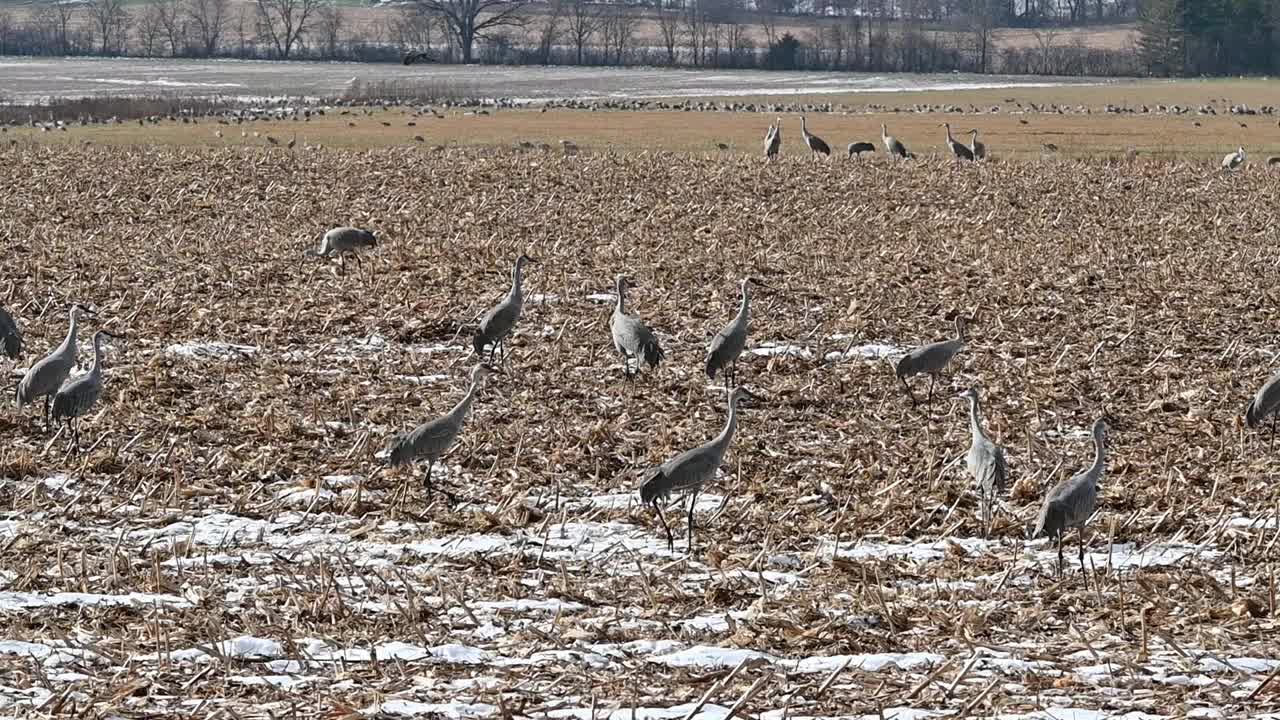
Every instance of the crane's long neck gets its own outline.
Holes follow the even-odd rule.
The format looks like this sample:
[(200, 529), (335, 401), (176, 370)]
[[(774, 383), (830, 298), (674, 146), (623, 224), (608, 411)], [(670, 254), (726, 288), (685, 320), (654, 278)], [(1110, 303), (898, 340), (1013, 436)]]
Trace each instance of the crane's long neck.
[(731, 398), (729, 410), (729, 415), (725, 426), (720, 434), (712, 441), (712, 445), (718, 453), (723, 454), (731, 441), (735, 432), (737, 423), (737, 403), (736, 399)]
[(93, 342), (94, 350), (94, 357), (92, 365), (89, 372), (90, 376), (95, 377), (101, 375), (101, 368), (103, 357), (102, 341), (103, 339), (101, 335), (96, 335)]
[(512, 275), (512, 286), (509, 295), (513, 297), (519, 297), (521, 292), (522, 280), (522, 271), (523, 263), (521, 260), (517, 260)]
[(73, 310), (70, 316), (70, 323), (68, 333), (59, 349), (60, 352), (70, 352), (74, 354), (76, 351), (76, 341), (78, 330), (78, 324), (79, 320), (77, 312)]
[(950, 129), (949, 125), (944, 125), (945, 130), (946, 134), (946, 138), (948, 143), (954, 143), (953, 137)]
[(742, 288), (742, 297), (739, 310), (736, 318), (738, 322), (745, 322), (749, 315), (749, 305), (750, 299), (748, 286), (744, 284)]
[(618, 313), (625, 313), (625, 283), (620, 279), (617, 284), (616, 291), (617, 296), (616, 311)]
[(981, 414), (980, 403), (977, 397), (970, 396), (969, 400), (970, 408), (970, 418), (971, 430), (974, 440), (985, 439), (985, 435), (981, 425)]
[(466, 394), (453, 409), (449, 414), (460, 421), (465, 419), (478, 393), (478, 389), (479, 383), (472, 381)]
[(1101, 477), (1104, 469), (1105, 457), (1104, 439), (1101, 429), (1094, 432), (1095, 455), (1094, 462), (1090, 469), (1090, 475), (1096, 484)]

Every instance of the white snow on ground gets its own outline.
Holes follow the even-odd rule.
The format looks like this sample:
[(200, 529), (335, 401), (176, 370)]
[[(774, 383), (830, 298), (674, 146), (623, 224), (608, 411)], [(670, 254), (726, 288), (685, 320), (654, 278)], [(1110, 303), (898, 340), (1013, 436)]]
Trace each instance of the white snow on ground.
[(81, 606), (108, 607), (169, 606), (179, 608), (190, 608), (193, 604), (183, 598), (171, 595), (132, 593), (120, 595), (107, 595), (88, 593), (62, 592), (48, 594), (29, 592), (0, 592), (0, 611), (28, 610), (42, 608)]
[(814, 353), (809, 347), (783, 341), (764, 342), (757, 346), (749, 349), (749, 352), (755, 355), (765, 357), (781, 356), (805, 359), (812, 359)]
[(905, 354), (906, 350), (897, 346), (885, 344), (872, 343), (870, 344), (851, 346), (841, 350), (829, 351), (824, 355), (824, 359), (829, 362), (857, 359), (868, 360), (879, 360), (899, 355)]
[(256, 346), (235, 344), (223, 342), (208, 342), (192, 341), (192, 342), (173, 344), (165, 348), (165, 352), (172, 355), (201, 359), (220, 358), (246, 358), (254, 356), (260, 352), (260, 348)]

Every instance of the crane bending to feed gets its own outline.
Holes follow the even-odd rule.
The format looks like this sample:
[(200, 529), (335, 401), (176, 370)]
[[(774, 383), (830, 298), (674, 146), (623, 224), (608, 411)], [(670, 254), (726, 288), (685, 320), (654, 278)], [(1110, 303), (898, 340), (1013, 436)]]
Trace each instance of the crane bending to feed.
[(363, 267), (360, 255), (362, 251), (376, 247), (378, 243), (375, 232), (348, 226), (343, 226), (329, 230), (323, 234), (318, 248), (304, 250), (304, 256), (322, 258), (328, 260), (336, 255), (339, 260), (339, 275), (345, 275), (345, 258), (349, 255), (355, 258), (359, 267)]
[(1236, 151), (1225, 156), (1222, 161), (1221, 165), (1223, 170), (1227, 172), (1231, 172), (1243, 165), (1246, 160), (1246, 154), (1243, 147), (1239, 147)]
[(1257, 427), (1264, 422), (1267, 417), (1271, 417), (1271, 449), (1274, 449), (1277, 418), (1280, 414), (1276, 411), (1280, 409), (1280, 372), (1267, 380), (1248, 404), (1244, 415), (1247, 426), (1251, 428)]
[(22, 345), (22, 334), (11, 314), (0, 306), (0, 350), (11, 360), (16, 360), (21, 353)]
[(648, 473), (641, 484), (639, 491), (642, 504), (652, 507), (667, 535), (669, 551), (674, 551), (674, 537), (660, 507), (675, 491), (689, 494), (687, 539), (689, 555), (693, 553), (694, 508), (697, 494), (706, 483), (713, 479), (733, 438), (738, 422), (738, 405), (744, 398), (757, 398), (745, 388), (739, 387), (730, 392), (728, 417), (722, 432), (708, 443), (684, 452), (654, 468)]
[(953, 358), (965, 346), (965, 322), (962, 315), (956, 315), (955, 320), (956, 338), (949, 340), (936, 342), (916, 348), (908, 352), (898, 363), (895, 369), (895, 374), (907, 391), (914, 406), (919, 404), (906, 380), (921, 373), (929, 373), (930, 379), (928, 402), (932, 402), (934, 386), (937, 377), (949, 364)]

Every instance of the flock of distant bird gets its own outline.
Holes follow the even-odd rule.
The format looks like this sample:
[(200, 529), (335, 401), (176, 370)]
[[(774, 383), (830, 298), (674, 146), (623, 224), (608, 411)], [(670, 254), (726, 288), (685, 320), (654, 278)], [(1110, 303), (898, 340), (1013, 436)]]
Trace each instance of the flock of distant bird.
[[(751, 285), (769, 286), (750, 276), (740, 281), (741, 303), (737, 313), (710, 341), (703, 367), (709, 379), (722, 373), (729, 401), (728, 419), (722, 431), (711, 441), (680, 454), (645, 472), (638, 491), (643, 505), (651, 507), (666, 533), (669, 548), (674, 549), (674, 537), (661, 509), (675, 492), (688, 495), (688, 546), (692, 553), (696, 495), (716, 476), (737, 427), (739, 402), (759, 398), (741, 385), (736, 367), (749, 335)], [(471, 346), (481, 362), (473, 368), (467, 393), (449, 413), (391, 437), (385, 449), (388, 467), (426, 461), (425, 483), (429, 493), (435, 489), (432, 479), (433, 466), (454, 445), (485, 379), (505, 366), (507, 340), (515, 330), (523, 309), (523, 271), (534, 259), (522, 253), (515, 262), (509, 292), (481, 320)], [(70, 308), (70, 326), (63, 343), (29, 368), (14, 388), (18, 409), (44, 399), (46, 432), (54, 421), (61, 421), (69, 427), (74, 445), (79, 448), (79, 419), (93, 407), (103, 390), (103, 340), (120, 336), (100, 329), (93, 337), (94, 360), (87, 374), (70, 376), (77, 363), (77, 331), (82, 318), (95, 315), (91, 309), (78, 303)], [(1063, 539), (1069, 528), (1079, 529), (1081, 566), (1084, 571), (1083, 537), (1086, 524), (1096, 508), (1098, 484), (1104, 473), (1104, 422), (1099, 418), (1091, 428), (1095, 454), (1093, 464), (1054, 486), (1044, 500), (1032, 537), (1048, 536), (1057, 540), (1059, 573), (1063, 566)], [(992, 504), (1007, 485), (1008, 472), (1003, 450), (990, 441), (982, 427), (981, 405), (977, 391), (971, 388), (956, 398), (968, 400), (972, 444), (966, 457), (968, 470), (977, 483), (984, 537), (992, 525)], [(624, 377), (633, 381), (643, 363), (655, 369), (666, 357), (656, 334), (637, 316), (626, 311), (626, 290), (635, 285), (621, 274), (615, 278), (616, 302), (610, 321), (611, 341), (622, 359)], [(920, 404), (907, 381), (918, 374), (930, 375), (927, 403), (933, 402), (934, 384), (966, 343), (964, 317), (955, 316), (956, 337), (911, 349), (896, 363), (895, 374), (914, 406)], [(339, 261), (339, 273), (345, 273), (345, 261), (379, 245), (375, 233), (352, 227), (338, 227), (323, 234), (318, 248), (304, 250), (304, 256)], [(1245, 409), (1245, 422), (1252, 428), (1271, 418), (1273, 445), (1280, 406), (1280, 376), (1269, 379)], [(22, 334), (11, 314), (0, 307), (0, 348), (15, 361), (22, 351)], [(904, 158), (911, 155), (881, 127), (886, 149)], [(810, 148), (826, 147), (824, 142), (809, 133), (802, 120), (801, 132)], [(769, 136), (776, 149), (780, 124), (771, 127)]]
[[(955, 140), (949, 123), (945, 122), (938, 126), (945, 129), (945, 145), (956, 159), (972, 161), (986, 159), (986, 146), (978, 140), (978, 129), (973, 129), (968, 132), (971, 137), (970, 143), (966, 145)], [(800, 126), (802, 140), (814, 157), (821, 156), (828, 157), (832, 153), (828, 143), (808, 130), (805, 115), (800, 115)], [(881, 123), (881, 140), (885, 152), (892, 157), (907, 159), (916, 157), (900, 140), (888, 134), (887, 126)], [(781, 130), (782, 118), (778, 117), (767, 129), (764, 140), (764, 154), (766, 158), (774, 158), (781, 148)], [(847, 144), (847, 157), (860, 157), (862, 153), (875, 151), (875, 144), (864, 141), (858, 141)]]

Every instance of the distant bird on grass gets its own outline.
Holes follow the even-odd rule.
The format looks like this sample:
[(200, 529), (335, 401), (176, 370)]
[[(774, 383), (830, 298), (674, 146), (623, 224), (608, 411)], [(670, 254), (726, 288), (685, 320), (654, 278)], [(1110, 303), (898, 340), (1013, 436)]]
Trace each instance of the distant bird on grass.
[(536, 260), (522, 253), (516, 260), (512, 274), (512, 285), (504, 299), (486, 313), (481, 321), (479, 330), (473, 339), (473, 347), (477, 355), (483, 359), (485, 345), (490, 346), (489, 362), (492, 363), (498, 348), (502, 347), (502, 364), (505, 365), (506, 339), (513, 331), (521, 315), (523, 305), (522, 284), (522, 273), (524, 265)]
[(819, 137), (809, 132), (807, 129), (805, 115), (800, 115), (802, 137), (806, 145), (811, 151), (812, 157), (816, 157), (819, 155), (826, 157), (830, 155), (830, 149), (827, 143)]
[(1225, 156), (1222, 161), (1221, 166), (1225, 172), (1231, 172), (1237, 169), (1245, 163), (1246, 159), (1246, 154), (1243, 147), (1239, 147), (1236, 151)]
[(1062, 544), (1065, 534), (1072, 527), (1078, 528), (1080, 544), (1079, 555), (1082, 572), (1086, 572), (1083, 544), (1086, 524), (1096, 508), (1098, 484), (1104, 473), (1104, 422), (1100, 417), (1091, 428), (1096, 454), (1093, 463), (1087, 468), (1054, 486), (1045, 498), (1033, 536), (1056, 538), (1058, 547), (1058, 575), (1062, 574), (1064, 563)]
[(875, 148), (874, 144), (869, 142), (853, 142), (848, 144), (847, 149), (847, 155), (849, 158), (858, 157), (865, 152), (874, 152)]
[(778, 117), (775, 124), (770, 125), (766, 134), (764, 141), (764, 145), (765, 155), (767, 159), (771, 159), (777, 156), (780, 148), (781, 139), (780, 132), (781, 118)]
[(74, 304), (70, 311), (70, 325), (64, 341), (53, 351), (31, 366), (17, 386), (16, 399), (18, 410), (40, 398), (45, 400), (45, 419), (49, 417), (52, 398), (69, 376), (76, 363), (78, 350), (77, 345), (78, 326), (83, 316), (92, 316), (94, 312), (84, 305)]
[[(418, 460), (427, 460), (428, 464), (425, 476), (425, 484), (429, 496), (434, 489), (431, 475), (434, 464), (454, 445), (464, 426), (467, 415), (485, 380), (497, 371), (483, 364), (478, 364), (471, 370), (469, 390), (459, 403), (444, 416), (421, 424), (411, 431), (394, 435), (387, 443), (387, 465), (393, 467), (409, 464)], [(452, 502), (453, 496), (447, 489), (443, 493)]]
[(104, 384), (102, 365), (104, 352), (102, 346), (103, 340), (109, 338), (116, 339), (123, 338), (123, 334), (115, 334), (100, 329), (93, 337), (94, 360), (88, 372), (75, 378), (67, 379), (57, 391), (52, 400), (52, 417), (54, 421), (63, 420), (72, 431), (72, 443), (78, 448), (80, 443), (79, 418), (87, 413), (100, 397)]
[(691, 555), (693, 551), (694, 508), (698, 493), (706, 483), (713, 479), (731, 442), (737, 426), (738, 403), (748, 397), (756, 397), (745, 388), (740, 387), (733, 390), (729, 397), (729, 412), (725, 427), (718, 436), (708, 443), (685, 452), (649, 471), (642, 482), (639, 491), (642, 503), (653, 508), (667, 536), (669, 550), (674, 551), (674, 538), (660, 506), (669, 499), (672, 493), (681, 492), (689, 494), (688, 519), (688, 550)]
[(986, 146), (978, 140), (978, 136), (979, 130), (973, 129), (968, 132), (971, 136), (971, 142), (969, 148), (975, 160), (983, 160), (986, 156)]
[(930, 375), (928, 403), (932, 402), (934, 386), (937, 376), (948, 366), (952, 359), (965, 345), (965, 324), (963, 316), (957, 315), (955, 319), (956, 338), (933, 343), (910, 350), (898, 363), (894, 372), (907, 391), (914, 405), (919, 405), (906, 380), (917, 374), (926, 373)]
[(1280, 410), (1280, 372), (1267, 380), (1247, 406), (1245, 412), (1245, 421), (1248, 427), (1252, 428), (1257, 427), (1263, 423), (1267, 417), (1271, 417), (1271, 441), (1270, 448), (1274, 449), (1277, 419), (1280, 414), (1276, 411)]
[(353, 257), (357, 262), (359, 267), (363, 267), (360, 252), (376, 247), (378, 243), (375, 232), (348, 226), (343, 226), (329, 230), (323, 234), (318, 249), (306, 249), (303, 256), (318, 257), (328, 260), (336, 255), (339, 260), (340, 275), (345, 275), (345, 259), (348, 255)]
[(647, 363), (651, 369), (656, 368), (665, 356), (657, 338), (647, 325), (637, 317), (625, 312), (625, 291), (627, 287), (636, 287), (622, 275), (616, 277), (617, 302), (611, 320), (611, 334), (615, 349), (624, 357), (624, 375), (629, 381), (638, 373), (641, 361)]
[(968, 399), (970, 414), (970, 425), (972, 440), (970, 449), (966, 457), (968, 470), (975, 480), (980, 499), (980, 506), (984, 538), (989, 535), (992, 522), (992, 504), (1006, 486), (1008, 472), (1003, 450), (990, 441), (983, 430), (979, 397), (976, 389), (971, 388), (960, 394), (957, 399)]
[(578, 155), (579, 151), (579, 147), (571, 141), (563, 138), (560, 142), (564, 156), (569, 157)]
[(893, 157), (907, 158), (911, 156), (904, 144), (892, 136), (888, 135), (886, 125), (882, 122), (882, 142), (887, 153)]

